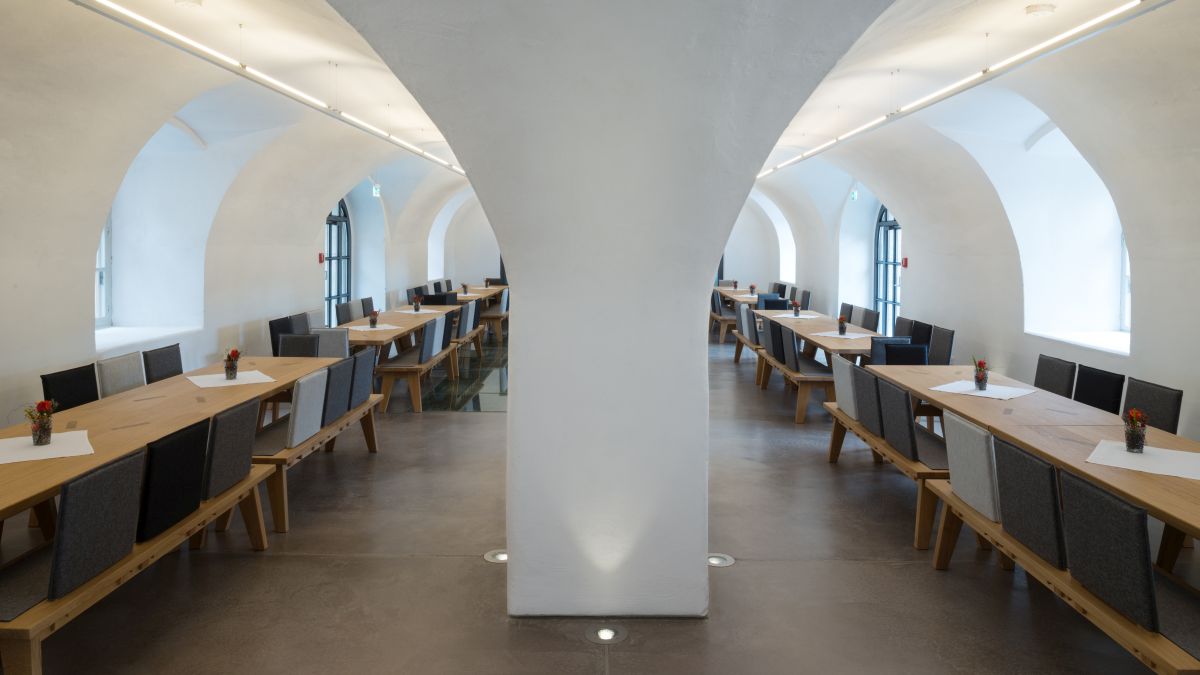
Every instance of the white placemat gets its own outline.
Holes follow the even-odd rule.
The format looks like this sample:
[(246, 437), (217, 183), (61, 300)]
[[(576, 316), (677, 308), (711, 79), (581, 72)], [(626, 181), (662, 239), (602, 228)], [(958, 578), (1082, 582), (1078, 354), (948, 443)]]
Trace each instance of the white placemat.
[(349, 330), (364, 331), (394, 330), (400, 328), (397, 326), (381, 323), (373, 327), (368, 325), (352, 326), (348, 326)]
[(406, 314), (437, 314), (442, 313), (436, 310), (428, 310), (424, 309), (420, 311), (408, 310), (397, 310), (397, 313)]
[(1180, 451), (1145, 446), (1142, 453), (1135, 453), (1127, 451), (1123, 442), (1106, 440), (1100, 441), (1086, 462), (1102, 465), (1133, 470), (1148, 473), (1200, 480), (1200, 453)]
[(955, 393), (1002, 400), (1008, 400), (1033, 393), (1035, 389), (1012, 387), (992, 384), (988, 384), (987, 389), (981, 391), (976, 388), (973, 380), (960, 380), (930, 388), (930, 390), (951, 393)]
[(794, 315), (793, 313), (786, 313), (784, 314), (778, 314), (773, 316), (772, 318), (805, 319), (816, 319), (821, 316), (818, 314), (808, 314), (802, 313), (798, 315)]
[(43, 446), (34, 446), (30, 435), (14, 438), (0, 439), (0, 464), (89, 455), (94, 453), (85, 431), (52, 432), (50, 445)]
[(219, 373), (193, 376), (187, 376), (192, 383), (201, 388), (213, 388), (275, 382), (274, 379), (258, 370), (239, 371), (235, 380), (227, 380), (223, 372)]
[(871, 334), (863, 333), (858, 333), (847, 331), (847, 334), (840, 334), (835, 330), (811, 334), (815, 337), (825, 337), (845, 339), (856, 339), (873, 337)]

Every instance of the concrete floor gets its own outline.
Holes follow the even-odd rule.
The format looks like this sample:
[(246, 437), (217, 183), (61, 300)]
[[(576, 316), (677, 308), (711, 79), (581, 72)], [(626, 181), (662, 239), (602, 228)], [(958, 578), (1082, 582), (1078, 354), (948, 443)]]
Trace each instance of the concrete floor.
[[(481, 553), (504, 546), (504, 413), (429, 412), (385, 414), (379, 425), (381, 452), (369, 457), (357, 433), (346, 434), (333, 455), (315, 454), (291, 472), (292, 533), (272, 536), (268, 553), (251, 553), (239, 523), (231, 532), (211, 537), (207, 550), (170, 555), (45, 642), (46, 674), (405, 673), (1143, 673), (1137, 661), (1020, 571), (1003, 572), (990, 554), (977, 552), (966, 529), (950, 572), (933, 571), (927, 554), (910, 547), (915, 487), (892, 468), (874, 465), (862, 445), (851, 439), (837, 466), (826, 463), (829, 420), (814, 407), (805, 427), (791, 424), (792, 400), (778, 382), (766, 393), (755, 388), (753, 358), (733, 366), (731, 345), (713, 346), (711, 358), (711, 550), (736, 556), (736, 566), (711, 570), (711, 616), (705, 620), (618, 620), (630, 635), (621, 645), (597, 646), (583, 639), (593, 620), (508, 618), (505, 614), (505, 567), (483, 561)], [(5, 546), (12, 546), (16, 526), (10, 521)]]

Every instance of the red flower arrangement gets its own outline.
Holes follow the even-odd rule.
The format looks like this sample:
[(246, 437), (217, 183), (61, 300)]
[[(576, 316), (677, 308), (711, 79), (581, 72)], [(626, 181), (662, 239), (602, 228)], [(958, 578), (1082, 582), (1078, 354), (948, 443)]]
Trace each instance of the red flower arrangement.
[(791, 304), (795, 316), (798, 316), (801, 308), (801, 305), (799, 301), (793, 300)]
[(838, 333), (844, 335), (847, 331), (847, 318), (843, 315), (838, 315)]
[(234, 380), (237, 378), (238, 364), (241, 355), (240, 350), (236, 347), (231, 347), (225, 352), (224, 366), (225, 376), (227, 380)]
[(415, 295), (413, 299), (413, 303), (414, 311), (420, 312), (421, 305), (423, 301), (423, 295)]
[(977, 389), (981, 391), (986, 390), (987, 387), (989, 368), (987, 361), (976, 357), (972, 356), (974, 371), (974, 381)]
[(241, 354), (237, 347), (232, 347), (226, 351), (224, 360), (227, 362), (237, 362), (240, 358)]
[(378, 310), (374, 310), (368, 314), (369, 324), (371, 328), (375, 328), (377, 325), (378, 318), (380, 314)]
[(756, 292), (756, 288), (757, 288), (755, 284), (750, 284), (749, 287), (750, 294), (754, 295)]
[(1136, 408), (1131, 408), (1124, 415), (1126, 448), (1128, 452), (1143, 453), (1147, 429), (1148, 415)]
[(24, 412), (31, 425), (31, 432), (34, 445), (39, 446), (50, 444), (53, 420), (52, 415), (58, 408), (57, 402), (53, 400), (42, 400), (31, 406), (25, 408)]

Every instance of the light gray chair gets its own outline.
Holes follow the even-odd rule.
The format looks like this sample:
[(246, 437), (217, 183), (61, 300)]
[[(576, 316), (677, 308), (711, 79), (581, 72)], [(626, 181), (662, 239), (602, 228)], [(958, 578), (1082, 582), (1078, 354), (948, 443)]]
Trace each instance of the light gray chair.
[(922, 427), (917, 426), (914, 420), (912, 399), (908, 391), (880, 378), (877, 385), (882, 415), (883, 436), (888, 443), (901, 454), (932, 469), (943, 470), (949, 468), (945, 441)]
[(139, 352), (133, 352), (123, 355), (97, 361), (96, 372), (99, 384), (99, 394), (101, 398), (111, 396), (146, 384), (145, 379), (143, 360)]
[(1073, 362), (1046, 355), (1040, 353), (1035, 374), (1034, 385), (1036, 387), (1067, 398), (1072, 398), (1075, 382), (1077, 365)]
[(902, 337), (906, 336), (911, 337), (913, 332), (914, 321), (909, 318), (898, 316), (895, 321), (893, 335), (898, 337)]
[(831, 364), (833, 372), (836, 398), (838, 407), (853, 419), (858, 419), (854, 388), (853, 371), (855, 365), (840, 355), (834, 355)]
[(361, 300), (359, 302), (350, 302), (350, 312), (352, 321), (364, 318), (363, 307)]
[(1004, 530), (1048, 563), (1065, 570), (1067, 563), (1059, 496), (1058, 473), (1053, 465), (1001, 439), (994, 439), (994, 445), (999, 502)]
[(1001, 520), (992, 433), (950, 412), (946, 411), (943, 418), (943, 425), (949, 469), (954, 492), (976, 511), (995, 522)]
[(310, 327), (310, 332), (312, 328), (325, 326), (324, 309), (322, 308), (316, 308), (318, 309), (313, 309), (306, 312), (308, 319), (308, 324)]
[(933, 326), (929, 345), (928, 362), (929, 365), (950, 365), (951, 362), (954, 336), (955, 331), (937, 326)]
[(279, 337), (279, 349), (278, 356), (283, 357), (317, 357), (319, 352), (319, 336), (314, 334), (300, 335), (284, 334)]
[(732, 288), (736, 282), (736, 280), (723, 279), (718, 282), (718, 287), (727, 288)]
[(1148, 415), (1148, 425), (1173, 434), (1177, 433), (1183, 395), (1183, 391), (1155, 384), (1130, 377), (1127, 383), (1124, 406), (1124, 412), (1135, 407)]
[(298, 379), (293, 387), (292, 408), (286, 425), (276, 424), (257, 436), (253, 453), (258, 456), (272, 455), (285, 448), (296, 447), (316, 434), (322, 426), (328, 370), (324, 368)]
[(337, 328), (315, 328), (310, 330), (310, 334), (318, 337), (317, 357), (346, 358), (350, 355), (349, 340), (349, 329), (339, 327)]

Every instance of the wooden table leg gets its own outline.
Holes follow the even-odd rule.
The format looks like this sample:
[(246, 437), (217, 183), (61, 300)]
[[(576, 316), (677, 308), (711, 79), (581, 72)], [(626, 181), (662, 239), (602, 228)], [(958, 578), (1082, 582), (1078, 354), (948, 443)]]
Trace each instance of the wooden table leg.
[(933, 567), (938, 570), (947, 570), (957, 543), (963, 522), (959, 516), (953, 513), (952, 508), (944, 507), (940, 518), (933, 559)]
[(42, 671), (41, 644), (39, 640), (0, 639), (0, 663), (3, 667), (3, 675), (41, 675)]
[(56, 503), (53, 497), (34, 506), (32, 512), (37, 516), (37, 526), (41, 531), (45, 540), (49, 541), (53, 539), (56, 529), (57, 514)]
[[(254, 486), (238, 505), (249, 536), (252, 550), (259, 551), (266, 550), (269, 546), (261, 500), (257, 486)], [(279, 473), (284, 469), (281, 466)]]
[(842, 449), (847, 429), (836, 417), (833, 422), (828, 459), (829, 463), (837, 463)]
[(370, 453), (377, 453), (377, 437), (375, 428), (374, 409), (372, 408), (360, 419), (360, 423), (366, 444)]
[(1169, 572), (1173, 570), (1181, 552), (1185, 534), (1169, 524), (1165, 524), (1156, 562), (1157, 566), (1164, 570)]
[(925, 485), (925, 479), (918, 479), (917, 484), (917, 496), (916, 519), (914, 538), (914, 547), (919, 550), (928, 550), (932, 533), (938, 499)]

